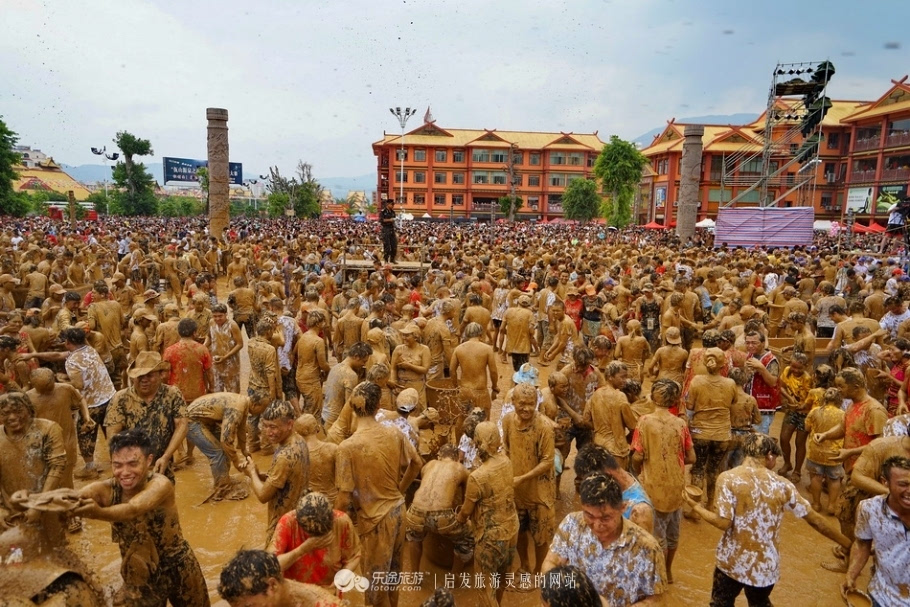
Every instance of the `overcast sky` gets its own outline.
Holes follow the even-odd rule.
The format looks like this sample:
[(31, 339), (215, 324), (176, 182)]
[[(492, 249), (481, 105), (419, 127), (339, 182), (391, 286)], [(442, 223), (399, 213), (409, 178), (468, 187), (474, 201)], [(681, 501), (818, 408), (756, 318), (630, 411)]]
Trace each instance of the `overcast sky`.
[(387, 108), (411, 105), (419, 110), (407, 128), (418, 126), (429, 104), (439, 127), (594, 132), (606, 141), (612, 133), (630, 139), (675, 117), (762, 111), (766, 103), (772, 69), (777, 62), (831, 59), (838, 68), (828, 94), (841, 99), (874, 99), (910, 70), (906, 43), (910, 9), (908, 0), (842, 0), (741, 2), (726, 0), (497, 0), (321, 0), (193, 0), (0, 0), (0, 114), (24, 144), (40, 148), (60, 162), (77, 165), (97, 162), (89, 146), (111, 145), (115, 132), (124, 129), (152, 141), (156, 163), (163, 156), (206, 158), (205, 107), (228, 108), (232, 161), (243, 162), (247, 176), (273, 165), (289, 171), (300, 158), (314, 164), (316, 177), (353, 176), (376, 171), (370, 143), (401, 129)]

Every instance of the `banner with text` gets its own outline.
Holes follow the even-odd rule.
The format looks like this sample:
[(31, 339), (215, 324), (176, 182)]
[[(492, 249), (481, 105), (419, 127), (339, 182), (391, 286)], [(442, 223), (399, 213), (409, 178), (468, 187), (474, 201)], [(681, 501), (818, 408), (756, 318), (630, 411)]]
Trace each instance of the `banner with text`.
[[(167, 157), (163, 157), (163, 167), (164, 183), (168, 184), (172, 182), (189, 183), (199, 183), (199, 178), (197, 174), (198, 169), (207, 167), (207, 160), (202, 160)], [(243, 178), (242, 173), (242, 163), (229, 162), (229, 183), (237, 185), (242, 185)]]

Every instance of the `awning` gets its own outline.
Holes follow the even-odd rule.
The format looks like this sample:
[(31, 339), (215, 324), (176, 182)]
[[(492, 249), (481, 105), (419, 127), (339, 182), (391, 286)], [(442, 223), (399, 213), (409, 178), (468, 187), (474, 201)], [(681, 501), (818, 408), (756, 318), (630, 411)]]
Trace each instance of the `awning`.
[(667, 226), (661, 224), (654, 221), (651, 222), (642, 226), (643, 228), (648, 229), (667, 229)]
[(695, 225), (696, 228), (714, 228), (716, 224), (715, 225), (715, 221), (709, 218), (706, 218), (701, 221), (697, 222)]

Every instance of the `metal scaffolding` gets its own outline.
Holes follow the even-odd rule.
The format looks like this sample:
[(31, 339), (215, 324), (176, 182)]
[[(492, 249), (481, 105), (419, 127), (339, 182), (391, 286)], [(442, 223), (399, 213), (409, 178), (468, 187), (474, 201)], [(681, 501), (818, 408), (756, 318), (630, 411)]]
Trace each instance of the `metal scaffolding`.
[[(745, 145), (738, 151), (722, 159), (721, 182), (721, 207), (734, 207), (752, 192), (759, 191), (758, 204), (763, 207), (772, 207), (795, 192), (798, 206), (808, 206), (813, 204), (816, 182), (816, 167), (820, 162), (819, 149), (822, 138), (822, 121), (832, 103), (826, 94), (827, 85), (834, 72), (834, 65), (826, 60), (794, 63), (778, 63), (774, 68), (768, 96), (761, 150), (755, 152), (754, 145)], [(726, 188), (743, 188), (735, 196), (724, 203)], [(756, 165), (760, 160), (760, 172), (743, 174), (742, 168)], [(800, 165), (795, 174), (788, 171), (794, 165)]]

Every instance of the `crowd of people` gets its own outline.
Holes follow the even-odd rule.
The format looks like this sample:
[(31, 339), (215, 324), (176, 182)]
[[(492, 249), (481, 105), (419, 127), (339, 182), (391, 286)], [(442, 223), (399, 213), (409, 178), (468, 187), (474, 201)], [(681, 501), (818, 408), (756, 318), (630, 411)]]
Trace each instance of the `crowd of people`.
[[(109, 522), (122, 559), (116, 605), (209, 605), (209, 591), (196, 555), (181, 530), (174, 471), (201, 453), (212, 469), (210, 501), (254, 500), (267, 505), (267, 519), (248, 548), (223, 565), (217, 591), (230, 605), (339, 605), (363, 590), (368, 605), (397, 606), (401, 587), (419, 586), (429, 539), (448, 542), (452, 573), (473, 580), (474, 604), (499, 605), (506, 591), (539, 590), (544, 605), (657, 605), (670, 590), (683, 517), (704, 520), (721, 530), (711, 590), (712, 607), (731, 606), (742, 591), (751, 606), (766, 606), (781, 575), (780, 530), (786, 511), (804, 520), (836, 549), (818, 565), (843, 574), (843, 594), (855, 593), (865, 563), (876, 560), (867, 592), (880, 607), (907, 605), (910, 586), (910, 417), (907, 406), (910, 356), (910, 283), (899, 258), (842, 249), (825, 235), (810, 247), (730, 249), (703, 232), (684, 244), (668, 231), (612, 230), (600, 225), (403, 223), (395, 230), (391, 214), (380, 227), (348, 221), (236, 220), (220, 239), (209, 235), (204, 221), (114, 217), (66, 228), (48, 219), (0, 220), (0, 529), (49, 523), (34, 505), (57, 490), (75, 505), (57, 517), (69, 533), (80, 533), (85, 518)], [(424, 604), (454, 605), (453, 594), (440, 587)], [(559, 521), (555, 504), (562, 495), (577, 506)], [(571, 460), (575, 486), (560, 481)]]

